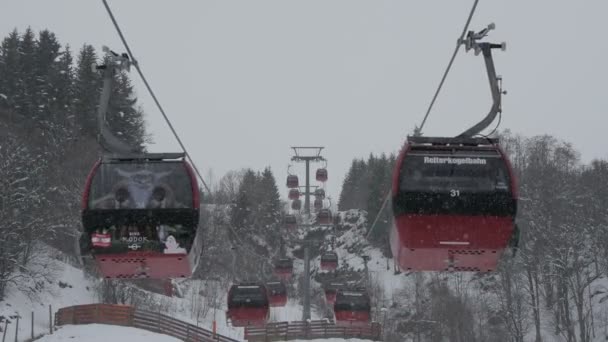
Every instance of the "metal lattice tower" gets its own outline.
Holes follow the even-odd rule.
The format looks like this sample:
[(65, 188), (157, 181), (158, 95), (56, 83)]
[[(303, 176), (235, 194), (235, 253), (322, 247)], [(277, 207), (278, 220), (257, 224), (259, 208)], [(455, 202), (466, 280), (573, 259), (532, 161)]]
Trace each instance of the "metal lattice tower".
[[(305, 188), (305, 202), (304, 209), (306, 214), (310, 217), (310, 197), (311, 193), (310, 176), (310, 162), (323, 162), (327, 160), (320, 154), (325, 147), (297, 146), (292, 146), (295, 155), (290, 160), (297, 162), (304, 162), (306, 167)], [(304, 283), (303, 320), (306, 321), (311, 318), (310, 310), (310, 245), (313, 241), (303, 241), (304, 247), (304, 274), (305, 272)]]

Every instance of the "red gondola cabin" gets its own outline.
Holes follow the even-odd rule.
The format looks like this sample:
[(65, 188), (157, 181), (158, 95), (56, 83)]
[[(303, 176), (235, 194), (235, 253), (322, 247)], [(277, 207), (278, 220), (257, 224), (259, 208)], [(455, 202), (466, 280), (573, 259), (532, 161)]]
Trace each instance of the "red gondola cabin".
[(316, 172), (316, 180), (320, 182), (326, 182), (328, 179), (328, 173), (326, 168), (318, 168)]
[(516, 244), (515, 219), (517, 204), (517, 185), (509, 161), (495, 139), (453, 138), (418, 138), (410, 138), (401, 152), (396, 164), (393, 178), (392, 201), (394, 216), (391, 238), (391, 248), (397, 264), (402, 270), (435, 271), (447, 270), (488, 272), (495, 270), (503, 250), (510, 244)]
[(292, 230), (297, 228), (297, 219), (295, 215), (291, 215), (287, 214), (289, 215), (285, 215), (284, 220), (284, 224), (287, 229)]
[(274, 282), (270, 282), (266, 283), (266, 287), (268, 292), (269, 298), (269, 302), (271, 307), (282, 307), (286, 305), (287, 301), (287, 290), (285, 284), (281, 282), (278, 281)]
[(291, 206), (292, 210), (296, 210), (297, 211), (301, 210), (302, 204), (301, 200), (300, 199), (296, 199), (292, 201)]
[(148, 154), (132, 156), (105, 156), (98, 161), (89, 174), (85, 186), (82, 204), (82, 214), (83, 232), (80, 242), (82, 256), (92, 255), (102, 275), (107, 278), (148, 278), (161, 279), (166, 278), (189, 277), (196, 265), (202, 250), (202, 236), (197, 235), (199, 216), (199, 191), (196, 179), (190, 165), (185, 161), (183, 152), (172, 154)]
[(299, 187), (299, 183), (298, 176), (296, 175), (288, 175), (287, 177), (286, 186), (289, 188), (297, 188)]
[(315, 210), (317, 211), (321, 211), (319, 210), (323, 209), (323, 200), (318, 198), (317, 197), (314, 201), (313, 205)]
[(367, 326), (371, 320), (371, 305), (370, 298), (366, 292), (362, 291), (338, 290), (334, 304), (334, 310), (336, 325), (343, 326)]
[(338, 265), (338, 257), (336, 253), (334, 252), (326, 252), (321, 255), (320, 262), (320, 266), (322, 270), (328, 271), (332, 271), (336, 269)]
[(319, 188), (315, 190), (314, 195), (317, 199), (321, 199), (321, 200), (325, 199), (325, 190), (321, 188)]
[(321, 225), (329, 225), (333, 224), (333, 217), (331, 211), (328, 209), (320, 209), (317, 215), (317, 223)]
[(330, 283), (326, 285), (325, 284), (324, 290), (326, 301), (331, 304), (334, 304), (336, 300), (336, 297), (338, 290), (342, 289), (346, 286), (342, 283)]
[(236, 327), (251, 326), (260, 326), (265, 325), (269, 318), (269, 300), (267, 290), (264, 285), (254, 284), (242, 284), (238, 285), (232, 285), (229, 291), (227, 301), (228, 310), (226, 313), (227, 322)]
[(293, 272), (293, 260), (290, 258), (280, 258), (275, 262), (274, 269), (274, 274), (278, 277), (284, 280), (288, 279), (292, 276)]
[(288, 198), (291, 200), (299, 199), (300, 195), (300, 193), (298, 189), (290, 189), (288, 194)]

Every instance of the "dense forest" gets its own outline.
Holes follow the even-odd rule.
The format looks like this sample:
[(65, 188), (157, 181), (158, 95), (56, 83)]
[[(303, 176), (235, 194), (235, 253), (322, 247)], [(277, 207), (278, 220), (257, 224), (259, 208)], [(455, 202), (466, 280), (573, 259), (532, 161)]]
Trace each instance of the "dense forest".
[(391, 188), (392, 180), (392, 175), (396, 157), (393, 153), (387, 157), (384, 153), (378, 157), (371, 154), (367, 160), (359, 159), (354, 159), (348, 172), (345, 177), (339, 198), (338, 209), (344, 211), (351, 209), (359, 209), (367, 211), (369, 217), (372, 221), (370, 225), (374, 223), (376, 217), (378, 217), (376, 224), (373, 228), (370, 238), (377, 246), (381, 247), (386, 255), (389, 255), (388, 241), (389, 231), (391, 225), (390, 208), (386, 205), (382, 208)]

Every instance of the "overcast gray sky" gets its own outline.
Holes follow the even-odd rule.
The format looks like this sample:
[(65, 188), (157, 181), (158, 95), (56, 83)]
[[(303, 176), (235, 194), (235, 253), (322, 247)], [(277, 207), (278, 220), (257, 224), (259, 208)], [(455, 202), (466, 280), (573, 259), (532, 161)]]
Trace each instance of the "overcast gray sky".
[[(134, 53), (191, 154), (205, 173), (212, 169), (216, 179), (229, 170), (247, 167), (260, 169), (269, 164), (274, 171), (282, 194), (286, 198), (284, 180), (293, 145), (323, 145), (329, 164), (328, 193), (337, 199), (343, 178), (353, 158), (381, 152), (396, 152), (414, 126), (419, 124), (453, 50), (473, 1), (337, 0), (191, 0), (187, 1), (109, 0)], [(605, 81), (608, 77), (607, 1), (523, 0), (481, 1), (470, 28), (479, 29), (494, 21), (498, 27), (489, 37), (495, 42), (508, 41), (507, 52), (495, 52), (496, 67), (509, 93), (503, 100), (504, 113), (501, 128), (528, 135), (548, 133), (573, 143), (582, 153), (583, 160), (608, 157), (605, 147), (606, 111)], [(22, 31), (29, 25), (35, 30), (47, 28), (56, 33), (61, 42), (77, 50), (86, 42), (95, 46), (107, 45), (117, 51), (124, 51), (100, 1), (64, 0), (2, 0), (0, 7), (0, 31), (4, 37), (15, 27)], [(424, 130), (425, 135), (456, 135), (482, 117), (490, 107), (490, 97), (482, 58), (461, 51)], [(178, 150), (178, 146), (135, 73), (133, 76), (156, 144), (149, 148), (153, 151)]]

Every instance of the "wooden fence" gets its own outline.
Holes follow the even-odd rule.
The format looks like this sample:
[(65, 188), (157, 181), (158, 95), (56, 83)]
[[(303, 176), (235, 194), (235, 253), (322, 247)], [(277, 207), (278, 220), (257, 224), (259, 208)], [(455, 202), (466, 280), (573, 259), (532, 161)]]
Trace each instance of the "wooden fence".
[(190, 324), (159, 313), (152, 312), (136, 309), (132, 306), (124, 305), (93, 304), (75, 306), (59, 309), (55, 316), (55, 325), (78, 324), (86, 324), (95, 323), (128, 326), (168, 335), (182, 340), (188, 342), (238, 342), (238, 341)]
[(337, 326), (326, 321), (312, 321), (310, 322), (286, 322), (270, 323), (263, 327), (245, 327), (245, 339), (250, 342), (289, 341), (287, 340), (302, 339), (339, 338), (351, 338), (368, 339), (378, 341), (382, 339), (380, 323), (374, 323), (364, 326)]

